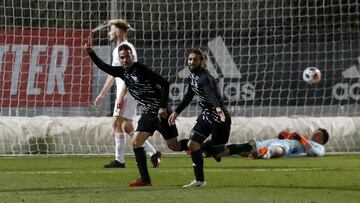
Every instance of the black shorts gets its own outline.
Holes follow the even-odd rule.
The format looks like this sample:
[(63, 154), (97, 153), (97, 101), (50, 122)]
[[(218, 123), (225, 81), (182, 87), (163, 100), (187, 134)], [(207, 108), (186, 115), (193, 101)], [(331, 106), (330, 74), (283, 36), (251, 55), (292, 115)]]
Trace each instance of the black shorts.
[(144, 113), (144, 115), (143, 113), (138, 121), (138, 124), (136, 130), (136, 131), (149, 133), (152, 135), (157, 130), (162, 135), (165, 140), (168, 140), (174, 138), (178, 136), (178, 131), (176, 125), (169, 126), (168, 122), (169, 112), (167, 118), (162, 118), (161, 121), (159, 119), (157, 115), (148, 113)]
[(230, 116), (227, 116), (225, 122), (218, 123), (214, 122), (215, 123), (209, 123), (207, 120), (203, 119), (202, 115), (200, 115), (197, 120), (197, 122), (193, 128), (192, 131), (190, 139), (194, 140), (200, 143), (202, 143), (205, 139), (211, 135), (212, 145), (215, 147), (219, 147), (223, 146), (228, 142), (230, 134), (231, 126), (231, 120)]

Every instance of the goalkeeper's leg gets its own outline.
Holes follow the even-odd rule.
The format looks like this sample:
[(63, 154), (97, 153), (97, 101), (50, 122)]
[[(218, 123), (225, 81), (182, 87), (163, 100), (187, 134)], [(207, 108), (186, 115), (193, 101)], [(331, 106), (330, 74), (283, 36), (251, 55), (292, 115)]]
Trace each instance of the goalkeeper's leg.
[[(223, 157), (226, 156), (238, 155), (247, 157), (250, 152), (255, 148), (256, 151), (256, 146), (251, 145), (250, 141), (249, 143), (235, 144), (226, 145), (223, 151), (217, 154), (217, 156)], [(205, 141), (202, 146), (203, 156), (205, 157), (209, 157), (216, 152), (213, 151), (215, 150), (212, 145), (212, 141), (210, 140)]]

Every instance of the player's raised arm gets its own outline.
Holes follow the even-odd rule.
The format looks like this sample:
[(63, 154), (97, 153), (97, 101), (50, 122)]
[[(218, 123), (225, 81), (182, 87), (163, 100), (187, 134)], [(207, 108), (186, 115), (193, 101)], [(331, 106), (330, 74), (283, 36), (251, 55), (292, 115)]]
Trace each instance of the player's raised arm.
[(83, 47), (83, 49), (87, 52), (91, 59), (96, 65), (97, 67), (106, 73), (115, 77), (125, 78), (124, 77), (124, 69), (120, 66), (112, 66), (108, 64), (107, 64), (98, 57), (90, 45), (86, 43)]

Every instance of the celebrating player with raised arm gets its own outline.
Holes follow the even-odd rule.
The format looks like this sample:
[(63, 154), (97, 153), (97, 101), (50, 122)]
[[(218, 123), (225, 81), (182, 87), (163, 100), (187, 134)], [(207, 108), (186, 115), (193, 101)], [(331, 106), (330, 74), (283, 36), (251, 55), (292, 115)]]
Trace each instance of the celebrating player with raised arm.
[(167, 121), (171, 110), (168, 105), (169, 87), (169, 83), (162, 77), (154, 72), (143, 64), (134, 61), (132, 50), (128, 45), (121, 45), (118, 49), (120, 62), (121, 66), (112, 66), (105, 63), (96, 55), (91, 47), (87, 44), (85, 44), (84, 48), (98, 68), (113, 76), (122, 78), (128, 88), (129, 93), (137, 100), (142, 110), (141, 116), (139, 119), (137, 128), (132, 139), (132, 145), (135, 156), (138, 169), (141, 177), (134, 182), (128, 184), (130, 187), (145, 186), (151, 186), (151, 181), (147, 166), (146, 157), (143, 145), (144, 143), (156, 130), (160, 132), (170, 149), (176, 151), (182, 151), (188, 149), (187, 145), (188, 139), (178, 141), (178, 132), (176, 126), (170, 126)]
[[(113, 115), (112, 125), (114, 129), (115, 149), (115, 159), (109, 163), (104, 165), (105, 168), (125, 168), (125, 151), (126, 135), (132, 135), (134, 128), (132, 122), (133, 119), (136, 114), (137, 101), (129, 94), (123, 80), (121, 78), (108, 75), (107, 79), (100, 93), (95, 100), (95, 105), (99, 107), (106, 96), (112, 85), (116, 82), (116, 87), (117, 91), (116, 96), (116, 100)], [(107, 22), (109, 29), (108, 36), (110, 41), (117, 43), (112, 53), (112, 66), (119, 66), (120, 62), (118, 52), (118, 47), (124, 44), (128, 45), (131, 49), (134, 57), (134, 61), (137, 62), (137, 54), (133, 45), (127, 41), (127, 33), (131, 28), (127, 21), (122, 19), (114, 19)], [(155, 148), (147, 141), (143, 144), (147, 153), (151, 157), (151, 161), (154, 167), (158, 167), (160, 163), (161, 153), (155, 150)], [(122, 104), (121, 108), (118, 108), (117, 103), (121, 102)]]
[(191, 152), (191, 157), (193, 162), (193, 166), (196, 179), (189, 184), (182, 186), (185, 187), (197, 187), (206, 185), (206, 182), (204, 178), (203, 165), (203, 160), (201, 146), (205, 139), (211, 135), (212, 153), (215, 158), (224, 151), (224, 145), (228, 142), (231, 125), (231, 118), (223, 104), (223, 100), (218, 89), (216, 80), (206, 68), (206, 56), (201, 49), (195, 49), (190, 52), (187, 60), (189, 71), (190, 69), (189, 83), (189, 87), (187, 92), (179, 105), (169, 117), (169, 124), (174, 125), (177, 117), (183, 110), (183, 109), (189, 105), (195, 95), (197, 95), (199, 99), (199, 103), (202, 108), (202, 113), (198, 116), (197, 121), (190, 134), (190, 139), (188, 145)]

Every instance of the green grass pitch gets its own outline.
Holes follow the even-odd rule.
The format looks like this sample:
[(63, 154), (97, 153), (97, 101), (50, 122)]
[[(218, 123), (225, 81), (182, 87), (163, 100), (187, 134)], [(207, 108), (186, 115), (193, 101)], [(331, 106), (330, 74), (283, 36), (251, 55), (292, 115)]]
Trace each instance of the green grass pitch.
[(232, 157), (225, 158), (218, 164), (212, 158), (205, 159), (205, 176), (208, 183), (207, 187), (186, 189), (180, 188), (194, 178), (193, 173), (191, 159), (184, 155), (166, 155), (162, 161), (159, 169), (150, 168), (153, 186), (142, 188), (130, 188), (126, 185), (135, 179), (138, 173), (133, 156), (126, 157), (126, 169), (105, 169), (101, 166), (113, 157), (80, 156), (60, 157), (47, 156), (31, 157), (0, 157), (0, 202), (6, 203), (23, 202), (100, 202), (104, 203), (113, 202), (158, 202), (183, 202), (187, 203), (214, 202), (218, 203), (233, 202), (265, 202), (269, 203), (290, 202), (307, 202), (311, 203), (326, 202), (358, 202), (360, 198), (360, 160), (358, 155), (329, 156), (318, 158), (305, 158), (262, 160), (247, 160), (246, 158)]

